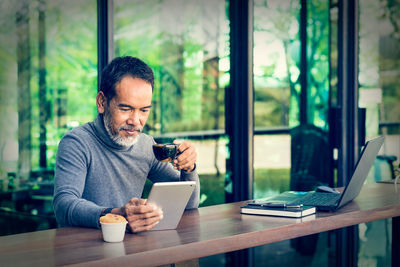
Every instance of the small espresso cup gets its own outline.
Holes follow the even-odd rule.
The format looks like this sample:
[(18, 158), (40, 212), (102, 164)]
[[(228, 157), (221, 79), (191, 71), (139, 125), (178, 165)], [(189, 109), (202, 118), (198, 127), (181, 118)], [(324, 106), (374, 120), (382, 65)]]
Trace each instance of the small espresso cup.
[(157, 160), (159, 160), (161, 162), (170, 162), (172, 161), (180, 154), (178, 149), (179, 145), (180, 144), (173, 144), (170, 143), (166, 144), (154, 144), (153, 147), (153, 152)]

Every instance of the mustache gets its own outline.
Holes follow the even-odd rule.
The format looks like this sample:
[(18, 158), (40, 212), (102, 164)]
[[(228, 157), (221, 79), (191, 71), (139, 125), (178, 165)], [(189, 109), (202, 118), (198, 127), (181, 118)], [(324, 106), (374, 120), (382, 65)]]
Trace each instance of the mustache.
[(133, 130), (140, 132), (138, 133), (142, 132), (142, 127), (138, 126), (128, 125), (124, 125), (126, 126), (122, 126), (118, 128), (119, 131), (124, 130), (132, 131)]

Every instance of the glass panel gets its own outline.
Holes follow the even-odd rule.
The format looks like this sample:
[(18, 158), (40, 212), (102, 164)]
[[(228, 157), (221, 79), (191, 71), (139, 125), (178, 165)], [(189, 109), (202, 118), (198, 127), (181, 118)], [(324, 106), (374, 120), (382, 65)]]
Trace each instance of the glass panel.
[(307, 57), (308, 55), (307, 70), (307, 105), (308, 122), (323, 129), (328, 129), (329, 87), (329, 28), (330, 24), (329, 15), (329, 1), (311, 0), (313, 1), (307, 1)]
[(338, 91), (338, 42), (337, 38), (338, 34), (338, 9), (337, 5), (331, 7), (330, 12), (330, 51), (329, 55), (330, 61), (330, 104), (331, 107), (338, 107), (338, 98), (337, 100)]
[[(385, 142), (367, 178), (367, 183), (373, 183), (380, 180), (388, 180), (393, 178), (393, 169), (399, 166), (400, 152), (400, 79), (400, 1), (385, 1), (361, 0), (359, 4), (360, 16), (359, 49), (359, 106), (366, 109), (366, 138), (370, 139), (378, 135), (385, 135)], [(360, 249), (359, 256), (359, 265), (380, 266), (390, 265), (391, 259), (391, 220), (387, 219), (359, 225), (359, 245)]]
[[(223, 135), (225, 126), (224, 105), (224, 89), (229, 83), (229, 25), (226, 12), (226, 4), (224, 0), (195, 1), (173, 0), (157, 1), (147, 1), (115, 0), (114, 5), (114, 26), (115, 56), (127, 55), (139, 57), (151, 66), (155, 73), (155, 86), (153, 96), (153, 109), (144, 131), (163, 141), (165, 137), (193, 139), (193, 137), (207, 140), (196, 142), (199, 162), (197, 170), (201, 177), (202, 182), (203, 204), (217, 204), (224, 196), (224, 190), (207, 189), (206, 184), (212, 184), (211, 179), (223, 179), (225, 170), (224, 163), (220, 162), (221, 156), (215, 162), (199, 163), (203, 159), (211, 159), (216, 158), (210, 148), (215, 147), (222, 147), (217, 151), (224, 151), (225, 144), (220, 139)], [(220, 199), (216, 202), (210, 201), (210, 199)], [(211, 164), (219, 168), (207, 167)], [(219, 194), (216, 198), (210, 194)]]
[[(47, 1), (43, 0), (33, 1), (14, 1), (2, 0), (0, 4), (0, 59), (2, 63), (0, 67), (0, 107), (2, 116), (0, 120), (0, 192), (8, 197), (2, 199), (0, 206), (9, 210), (4, 216), (10, 216), (15, 225), (5, 227), (1, 224), (0, 228), (5, 230), (4, 234), (54, 227), (53, 212), (51, 207), (52, 183), (57, 145), (60, 139), (66, 131), (93, 118), (96, 114), (95, 98), (97, 90), (96, 0), (86, 1)], [(43, 217), (31, 217), (36, 214), (45, 216)]]
[(369, 138), (382, 134), (386, 136), (384, 147), (382, 152), (387, 155), (392, 155), (400, 159), (400, 82), (399, 78), (400, 74), (400, 11), (400, 3), (397, 1), (387, 1), (385, 5), (379, 3), (371, 0), (362, 0), (360, 3), (360, 27), (359, 82), (360, 86), (359, 97), (359, 103), (360, 107), (366, 108), (366, 136)]
[[(300, 9), (299, 1), (266, 1), (256, 0), (254, 4), (254, 86), (254, 109), (255, 131), (265, 130), (278, 127), (286, 127), (298, 124), (299, 118), (299, 103), (300, 85), (299, 81), (300, 55), (299, 24), (298, 20)], [(265, 197), (289, 189), (290, 149), (290, 135), (258, 135), (254, 137), (254, 198)]]
[[(290, 181), (290, 146), (291, 140), (290, 135), (286, 134), (280, 135), (258, 135), (254, 136), (254, 198), (263, 198), (280, 193), (289, 189)], [(265, 152), (273, 152), (274, 153), (267, 153)]]
[[(304, 1), (307, 6), (301, 6), (301, 1), (293, 1), (255, 0), (254, 5), (254, 55), (255, 127), (254, 146), (254, 198), (265, 198), (291, 189), (304, 191), (313, 190), (319, 183), (330, 184), (332, 179), (331, 154), (328, 139), (329, 75), (329, 33), (330, 28), (329, 13), (329, 1)], [(273, 261), (273, 265), (293, 265), (290, 259), (295, 259), (296, 263), (303, 262), (307, 265), (327, 264), (329, 251), (328, 241), (330, 237), (325, 233), (253, 248), (254, 265), (257, 266), (257, 262)], [(301, 69), (302, 41), (306, 41), (307, 69)], [(300, 105), (305, 96), (307, 102), (306, 111), (300, 110)], [(307, 10), (305, 23), (302, 25), (301, 14), (303, 8)], [(307, 84), (302, 84), (299, 73), (307, 75)], [(300, 124), (300, 115), (307, 115), (307, 124)], [(301, 28), (306, 30), (306, 40), (300, 39)], [(299, 114), (304, 111), (308, 114)]]
[(254, 5), (254, 65), (253, 69), (254, 73), (254, 114), (255, 126), (257, 130), (261, 127), (284, 126), (294, 125), (298, 124), (298, 106), (300, 87), (299, 81), (300, 67), (300, 53), (299, 26), (298, 19), (300, 8), (299, 1), (273, 1), (255, 0)]
[(198, 155), (197, 165), (199, 166), (201, 187), (200, 206), (207, 206), (225, 203), (224, 185), (225, 167), (225, 161), (227, 157), (228, 138), (223, 137), (215, 139), (201, 139), (203, 140), (190, 139), (188, 140), (196, 146)]
[[(313, 1), (307, 1), (307, 19), (306, 25), (300, 25), (300, 1), (262, 1), (254, 2), (254, 60), (255, 120), (256, 134), (262, 130), (267, 133), (270, 126), (293, 127), (299, 126), (301, 94), (306, 93), (308, 122), (309, 123), (325, 130), (298, 128), (308, 132), (306, 134), (300, 133), (300, 130), (291, 131), (291, 135), (255, 137), (255, 148), (255, 184), (254, 197), (267, 196), (278, 192), (266, 187), (259, 186), (263, 184), (275, 184), (270, 181), (260, 181), (267, 178), (270, 172), (266, 169), (291, 169), (291, 160), (296, 160), (296, 157), (290, 158), (291, 143), (293, 147), (306, 146), (305, 142), (311, 142), (317, 138), (321, 143), (326, 145), (326, 154), (329, 160), (329, 147), (327, 137), (327, 124), (329, 100), (329, 2)], [(301, 46), (299, 37), (300, 27), (307, 27), (307, 69), (300, 70), (300, 54)], [(300, 72), (307, 74), (307, 88), (301, 88), (300, 79)], [(282, 171), (282, 175), (273, 175), (274, 179), (296, 172)], [(268, 143), (273, 145), (280, 144), (280, 146), (275, 148), (266, 146)], [(272, 155), (266, 155), (265, 151), (273, 151)], [(294, 143), (299, 137), (302, 143)], [(313, 137), (309, 137), (312, 130), (314, 134)], [(331, 176), (327, 176), (326, 184)], [(294, 142), (292, 135), (296, 134)], [(326, 172), (323, 170), (314, 170), (320, 172)], [(288, 190), (282, 186), (281, 190)], [(307, 141), (304, 136), (311, 139)], [(300, 153), (291, 151), (296, 155)], [(285, 148), (289, 150), (285, 152)]]

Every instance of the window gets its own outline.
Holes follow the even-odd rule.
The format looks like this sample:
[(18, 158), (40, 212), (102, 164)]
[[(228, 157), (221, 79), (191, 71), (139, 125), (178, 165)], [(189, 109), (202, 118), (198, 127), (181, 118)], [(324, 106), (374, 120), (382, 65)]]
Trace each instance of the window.
[[(0, 107), (2, 116), (0, 120), (0, 165), (1, 191), (33, 189), (33, 194), (42, 194), (51, 195), (52, 191), (47, 186), (51, 186), (58, 142), (66, 131), (93, 119), (96, 114), (95, 98), (97, 91), (97, 28), (96, 1), (60, 1), (10, 1), (0, 1), (0, 59), (2, 63), (0, 67)], [(52, 215), (51, 198), (34, 201), (32, 199), (0, 203), (1, 207), (27, 214)], [(24, 227), (16, 220), (15, 228), (22, 232)]]
[[(255, 98), (254, 109), (255, 122), (254, 153), (254, 170), (255, 176), (254, 197), (263, 197), (289, 189), (289, 185), (291, 162), (291, 137), (289, 133), (290, 129), (297, 126), (301, 123), (301, 116), (306, 117), (307, 122), (327, 131), (328, 125), (329, 87), (329, 2), (307, 1), (306, 6), (302, 7), (300, 1), (254, 1), (254, 91)], [(301, 19), (301, 11), (303, 7), (306, 11), (306, 22), (302, 24)], [(306, 65), (300, 61), (304, 51), (306, 55)], [(306, 102), (305, 109), (301, 109), (302, 101)], [(305, 36), (301, 37), (301, 29), (305, 29)], [(305, 83), (301, 78), (301, 74), (306, 75)], [(275, 134), (278, 129), (280, 134)], [(301, 70), (302, 66), (307, 68)]]
[(202, 188), (201, 205), (224, 203), (224, 181), (226, 150), (227, 141), (224, 136), (225, 120), (225, 88), (229, 83), (229, 25), (226, 12), (226, 4), (224, 0), (196, 1), (171, 0), (159, 1), (139, 1), (117, 0), (114, 3), (114, 42), (115, 56), (123, 56), (127, 55), (139, 57), (151, 66), (155, 73), (155, 86), (153, 96), (153, 107), (145, 131), (154, 136), (160, 142), (183, 138), (188, 139), (195, 144), (198, 154), (198, 171), (202, 181)]

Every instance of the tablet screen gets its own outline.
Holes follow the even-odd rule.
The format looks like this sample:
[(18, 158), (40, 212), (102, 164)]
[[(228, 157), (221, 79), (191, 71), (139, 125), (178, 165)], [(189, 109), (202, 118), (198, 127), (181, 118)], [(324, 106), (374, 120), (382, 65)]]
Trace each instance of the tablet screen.
[(166, 182), (154, 183), (150, 192), (147, 202), (152, 204), (162, 209), (163, 213), (163, 219), (151, 230), (159, 230), (176, 229), (177, 226), (181, 218), (185, 208), (196, 185), (195, 181), (180, 181), (178, 182)]

